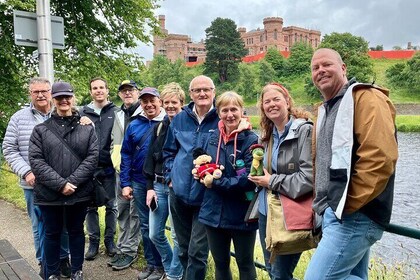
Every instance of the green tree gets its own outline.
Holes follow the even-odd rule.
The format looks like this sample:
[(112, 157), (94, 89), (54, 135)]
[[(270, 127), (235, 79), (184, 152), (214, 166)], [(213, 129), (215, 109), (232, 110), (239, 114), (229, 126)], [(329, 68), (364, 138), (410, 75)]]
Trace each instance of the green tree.
[(347, 67), (347, 75), (349, 78), (354, 77), (360, 82), (367, 82), (371, 81), (373, 74), (373, 65), (368, 55), (369, 48), (368, 47), (368, 43), (363, 37), (355, 36), (350, 33), (338, 33), (334, 32), (329, 35), (325, 35), (323, 40), (320, 45), (320, 48), (331, 48), (339, 52), (343, 60)]
[(375, 47), (370, 47), (370, 50), (373, 51), (383, 51), (383, 45), (378, 45)]
[(416, 52), (411, 59), (406, 62), (402, 63), (398, 63), (386, 70), (386, 76), (392, 85), (397, 86), (404, 87), (408, 89), (413, 92), (420, 92), (420, 53)]
[(271, 65), (276, 72), (277, 77), (282, 77), (286, 76), (287, 70), (287, 62), (285, 58), (280, 53), (277, 49), (273, 48), (269, 48), (266, 54), (264, 59)]
[(275, 71), (271, 65), (267, 62), (263, 60), (259, 63), (259, 84), (260, 86), (264, 86), (267, 84), (276, 80), (276, 75)]
[(290, 56), (288, 59), (288, 66), (287, 75), (292, 76), (297, 76), (305, 74), (310, 72), (310, 66), (311, 60), (313, 53), (313, 48), (309, 44), (301, 43), (296, 43), (291, 47), (291, 51)]
[(240, 74), (239, 84), (237, 88), (238, 93), (242, 95), (245, 99), (250, 100), (256, 100), (253, 98), (255, 98), (257, 90), (256, 91), (257, 86), (256, 81), (257, 78), (253, 70), (251, 65), (245, 63), (241, 63), (239, 66)]
[[(154, 9), (158, 7), (157, 0), (141, 0), (137, 1), (129, 0), (114, 1), (106, 0), (82, 1), (72, 1), (50, 0), (51, 14), (64, 17), (65, 50), (54, 50), (55, 78), (68, 81), (74, 85), (79, 101), (84, 102), (89, 99), (88, 94), (89, 80), (94, 77), (101, 76), (108, 80), (111, 92), (116, 91), (119, 82), (124, 79), (129, 78), (138, 80), (143, 64), (139, 55), (130, 53), (130, 49), (136, 47), (138, 42), (150, 42), (149, 28), (154, 32), (159, 32), (158, 23), (153, 13)], [(15, 46), (13, 39), (13, 10), (20, 10), (35, 12), (36, 4), (34, 0), (5, 0), (0, 2), (0, 37), (2, 44), (0, 51), (0, 62), (2, 66), (0, 71), (0, 130), (0, 141), (6, 124), (12, 112), (19, 110), (19, 104), (27, 101), (25, 85), (29, 78), (36, 75), (37, 61), (30, 57), (35, 48)]]
[(206, 61), (204, 64), (205, 70), (205, 74), (212, 76), (217, 75), (219, 83), (221, 84), (228, 81), (232, 82), (238, 78), (239, 74), (238, 64), (241, 62), (241, 58), (246, 55), (247, 51), (245, 50), (244, 43), (241, 38), (234, 20), (219, 17), (212, 21), (211, 26), (206, 29), (206, 38), (205, 43), (207, 52)]

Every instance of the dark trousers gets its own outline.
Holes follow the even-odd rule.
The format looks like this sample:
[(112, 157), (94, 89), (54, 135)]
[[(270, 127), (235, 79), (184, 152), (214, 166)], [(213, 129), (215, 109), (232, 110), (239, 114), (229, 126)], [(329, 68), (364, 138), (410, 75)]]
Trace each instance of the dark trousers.
[(46, 264), (46, 280), (51, 275), (60, 275), (60, 241), (64, 223), (65, 223), (69, 237), (69, 246), (71, 258), (71, 269), (72, 273), (82, 269), (84, 257), (84, 252), (85, 240), (83, 223), (85, 219), (87, 206), (88, 202), (82, 202), (74, 205), (66, 206), (50, 206), (40, 205), (39, 207), (44, 219), (45, 234), (44, 245), (44, 257)]
[(175, 232), (178, 240), (180, 252), (179, 253), (179, 258), (184, 270), (184, 280), (205, 280), (208, 254), (208, 246), (207, 237), (204, 225), (198, 221), (198, 216), (200, 207), (196, 206), (186, 205), (183, 201), (176, 197), (171, 187), (170, 190), (170, 206)]
[(231, 280), (232, 278), (230, 267), (230, 258), (231, 260), (230, 251), (231, 241), (233, 241), (235, 252), (235, 256), (239, 271), (240, 280), (253, 280), (257, 278), (254, 262), (254, 250), (256, 235), (256, 231), (237, 230), (217, 228), (206, 226), (206, 231), (210, 249), (215, 263), (215, 280)]

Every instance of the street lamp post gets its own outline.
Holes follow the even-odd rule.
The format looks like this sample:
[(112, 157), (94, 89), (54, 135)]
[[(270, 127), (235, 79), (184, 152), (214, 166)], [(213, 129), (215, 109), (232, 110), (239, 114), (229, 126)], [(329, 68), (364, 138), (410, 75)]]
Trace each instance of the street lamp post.
[(37, 0), (36, 3), (37, 25), (38, 42), (39, 62), (39, 73), (40, 77), (46, 77), (52, 83), (54, 82), (53, 61), (52, 35), (51, 28), (50, 0)]

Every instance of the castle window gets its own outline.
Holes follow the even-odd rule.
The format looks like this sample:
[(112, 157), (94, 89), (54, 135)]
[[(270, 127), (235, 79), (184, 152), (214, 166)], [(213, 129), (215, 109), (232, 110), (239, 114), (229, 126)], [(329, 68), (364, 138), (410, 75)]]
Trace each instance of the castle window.
[(295, 40), (293, 41), (297, 42), (297, 37), (298, 39), (297, 33), (295, 33)]
[(300, 34), (300, 42), (302, 42), (302, 34)]
[(288, 41), (288, 36), (286, 34), (284, 37), (284, 42), (288, 42), (289, 40)]
[(260, 35), (260, 42), (264, 41), (263, 40), (263, 35)]
[(277, 40), (277, 29), (275, 29), (274, 32), (274, 40)]
[(268, 38), (267, 31), (265, 31), (265, 39), (267, 42)]

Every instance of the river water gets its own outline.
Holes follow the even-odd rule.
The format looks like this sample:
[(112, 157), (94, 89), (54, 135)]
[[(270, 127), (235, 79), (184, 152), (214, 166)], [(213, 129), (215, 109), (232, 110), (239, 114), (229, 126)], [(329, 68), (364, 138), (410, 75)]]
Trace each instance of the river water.
[[(420, 133), (398, 133), (399, 157), (397, 164), (393, 208), (391, 223), (417, 229), (420, 230)], [(406, 271), (408, 279), (419, 279), (419, 275), (415, 271), (420, 274), (420, 240), (415, 239), (385, 232), (382, 239), (372, 247), (372, 257), (380, 258), (383, 263), (394, 265), (402, 264), (404, 271)]]

